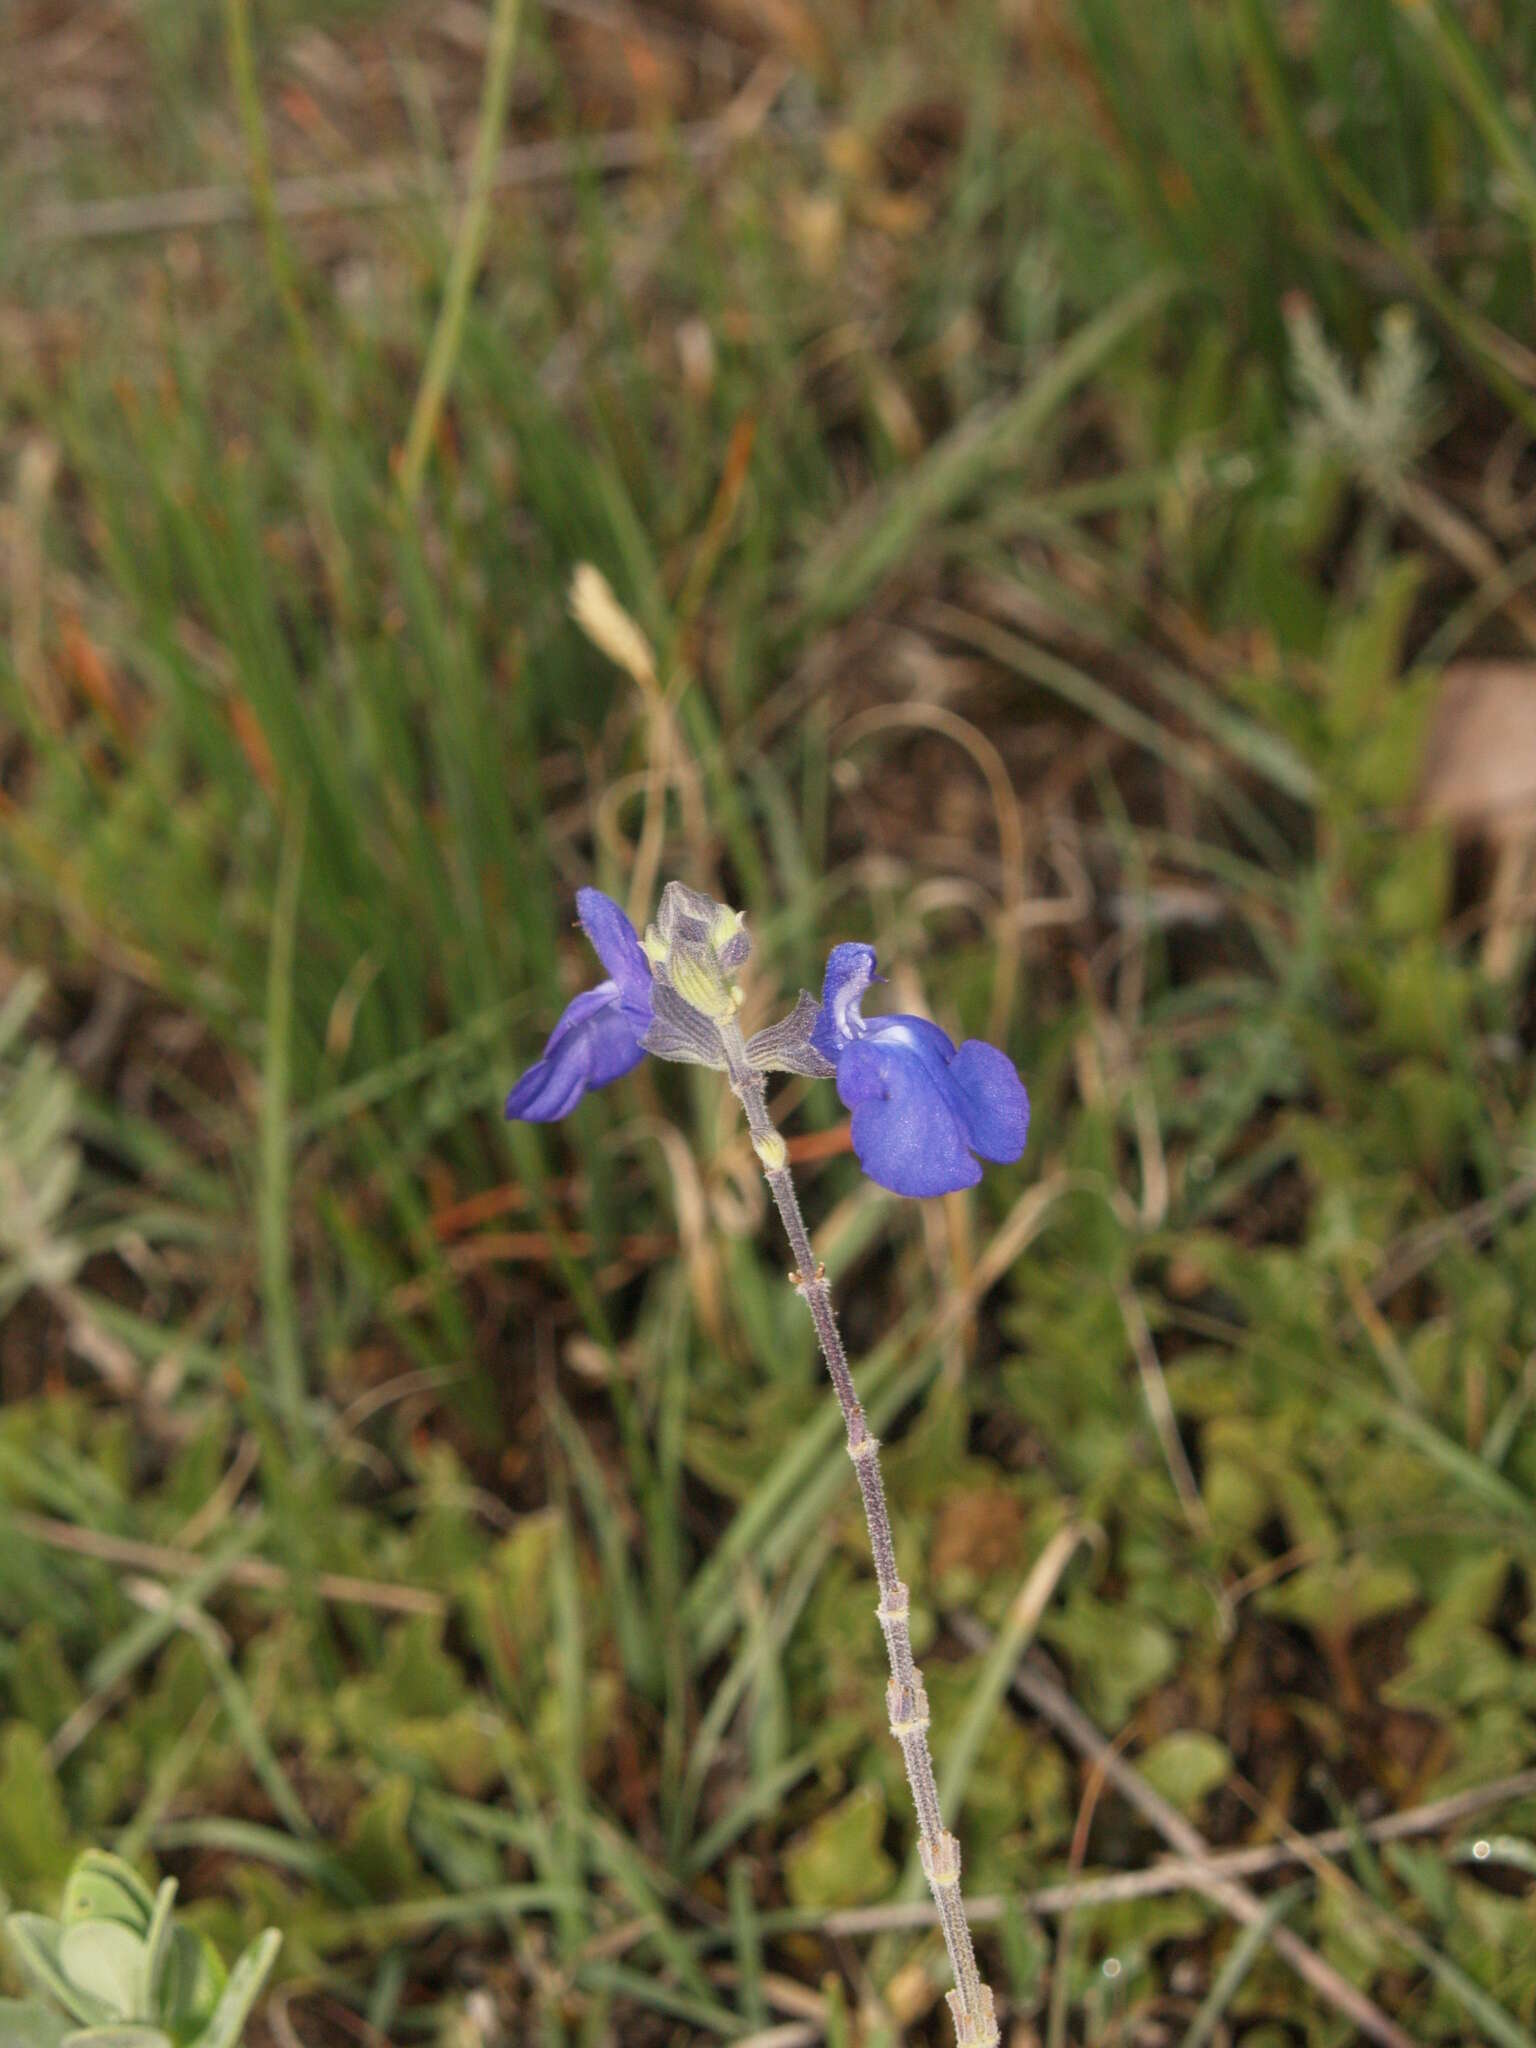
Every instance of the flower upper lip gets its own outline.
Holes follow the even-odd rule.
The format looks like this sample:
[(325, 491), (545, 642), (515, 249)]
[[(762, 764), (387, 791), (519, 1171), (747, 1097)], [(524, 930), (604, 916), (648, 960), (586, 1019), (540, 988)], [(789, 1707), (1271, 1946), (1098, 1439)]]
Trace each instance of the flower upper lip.
[(876, 975), (876, 955), (873, 948), (860, 942), (842, 942), (829, 953), (824, 980), (821, 1018), (812, 1036), (812, 1044), (833, 1062), (854, 1037), (863, 1035), (868, 1027), (858, 1008), (864, 994), (873, 981), (881, 978)]

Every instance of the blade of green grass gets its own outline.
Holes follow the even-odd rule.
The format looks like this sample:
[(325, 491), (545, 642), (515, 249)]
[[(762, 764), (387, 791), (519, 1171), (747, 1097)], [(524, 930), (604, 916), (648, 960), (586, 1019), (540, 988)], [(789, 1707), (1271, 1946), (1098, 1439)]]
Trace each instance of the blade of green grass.
[(273, 915), (267, 987), (265, 1054), (260, 1122), (260, 1169), (257, 1216), (264, 1305), (275, 1405), (292, 1441), (303, 1436), (306, 1396), (298, 1336), (291, 1264), (290, 1172), (287, 1128), (297, 919), (305, 837), (306, 803), (301, 797), (293, 807), (285, 833)]
[(1174, 294), (1177, 281), (1165, 273), (1144, 279), (1075, 334), (1039, 376), (1014, 395), (963, 421), (890, 486), (854, 508), (817, 549), (801, 579), (800, 605), (808, 623), (824, 625), (853, 611), (885, 576), (906, 559), (926, 529), (956, 510), (981, 484), (1011, 469), (1071, 394)]
[(214, 1625), (199, 1608), (187, 1611), (184, 1624), (202, 1651), (232, 1727), (257, 1780), (292, 1833), (301, 1839), (314, 1838), (316, 1829), (285, 1774), (262, 1729), (249, 1694), (222, 1645)]
[(439, 315), (406, 436), (398, 472), (401, 503), (408, 513), (419, 492), (428, 456), (461, 347), (466, 307), (482, 256), (489, 219), (495, 169), (512, 86), (521, 0), (494, 0), (483, 87), (464, 210), (457, 233)]
[(1466, 28), (1446, 0), (1419, 0), (1403, 11), (1434, 43), (1436, 55), (1495, 158), (1502, 166), (1519, 201), (1529, 232), (1536, 233), (1536, 165), (1528, 148), (1511, 123), (1504, 94), (1490, 77)]
[(750, 1868), (745, 1859), (737, 1858), (730, 1864), (728, 1875), (728, 1897), (733, 1949), (738, 1973), (737, 1993), (744, 2022), (750, 2027), (760, 2028), (766, 2025), (768, 2012), (762, 1989), (763, 1953)]
[(1280, 1889), (1266, 1902), (1263, 1916), (1240, 1930), (1184, 2036), (1180, 2048), (1206, 2048), (1274, 1930), (1305, 1894), (1307, 1887), (1299, 1883)]

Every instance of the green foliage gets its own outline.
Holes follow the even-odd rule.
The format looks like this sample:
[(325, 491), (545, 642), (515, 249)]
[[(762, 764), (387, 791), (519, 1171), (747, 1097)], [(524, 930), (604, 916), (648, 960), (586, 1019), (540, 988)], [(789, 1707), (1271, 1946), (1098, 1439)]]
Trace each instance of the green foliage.
[(1196, 1812), (1207, 1797), (1225, 1783), (1232, 1771), (1233, 1759), (1223, 1743), (1194, 1729), (1166, 1735), (1148, 1749), (1141, 1759), (1141, 1770), (1151, 1785), (1181, 1811)]
[(9, 1914), (4, 1924), (8, 1944), (19, 1967), (46, 2003), (8, 2008), (6, 2048), (58, 2042), (65, 2048), (238, 2048), (249, 2015), (276, 1958), (282, 1935), (270, 1928), (249, 1946), (229, 1973), (209, 1939), (173, 1917), (177, 1881), (167, 1878), (153, 1894), (126, 1861), (92, 1848), (84, 1852), (68, 1878), (58, 1920), (27, 1912)]
[(71, 1831), (65, 1805), (43, 1734), (20, 1720), (9, 1723), (0, 1739), (0, 1851), (5, 1887), (12, 1894), (30, 1898), (55, 1889), (70, 1865)]
[(821, 1815), (784, 1850), (785, 1881), (791, 1900), (802, 1907), (825, 1908), (868, 1902), (886, 1895), (897, 1873), (881, 1842), (885, 1824), (885, 1803), (876, 1787), (863, 1784)]

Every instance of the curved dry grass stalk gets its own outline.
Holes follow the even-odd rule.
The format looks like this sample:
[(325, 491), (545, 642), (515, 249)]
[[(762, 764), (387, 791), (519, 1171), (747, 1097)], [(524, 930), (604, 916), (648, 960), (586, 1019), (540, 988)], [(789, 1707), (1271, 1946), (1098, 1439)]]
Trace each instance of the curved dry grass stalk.
[(987, 1036), (994, 1042), (1005, 1036), (1015, 1000), (1027, 912), (1025, 879), (1026, 841), (1022, 809), (1005, 761), (995, 745), (975, 724), (943, 706), (930, 704), (891, 704), (875, 708), (848, 721), (836, 736), (839, 747), (849, 747), (867, 734), (898, 728), (927, 729), (948, 739), (968, 753), (985, 780), (994, 811), (999, 845), (1002, 916), (997, 926), (996, 949), (997, 958)]

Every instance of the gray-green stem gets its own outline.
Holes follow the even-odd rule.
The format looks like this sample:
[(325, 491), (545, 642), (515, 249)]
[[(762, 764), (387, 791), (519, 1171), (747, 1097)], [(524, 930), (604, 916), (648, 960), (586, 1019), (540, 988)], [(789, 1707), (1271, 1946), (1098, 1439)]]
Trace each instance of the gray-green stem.
[(958, 2048), (994, 2048), (1000, 2039), (991, 1992), (980, 1978), (961, 1893), (959, 1844), (943, 1825), (928, 1738), (929, 1710), (922, 1678), (911, 1648), (909, 1594), (897, 1571), (889, 1516), (878, 1458), (878, 1441), (869, 1430), (840, 1335), (823, 1266), (816, 1260), (799, 1205), (783, 1141), (768, 1113), (763, 1078), (749, 1065), (740, 1028), (733, 1015), (719, 1023), (728, 1079), (745, 1112), (749, 1131), (795, 1258), (794, 1284), (808, 1306), (845, 1423), (847, 1448), (861, 1492), (880, 1595), (876, 1612), (885, 1638), (891, 1673), (887, 1693), (891, 1730), (901, 1750), (917, 1817), (920, 1859), (935, 1901), (955, 1980), (949, 2000), (955, 2022)]

